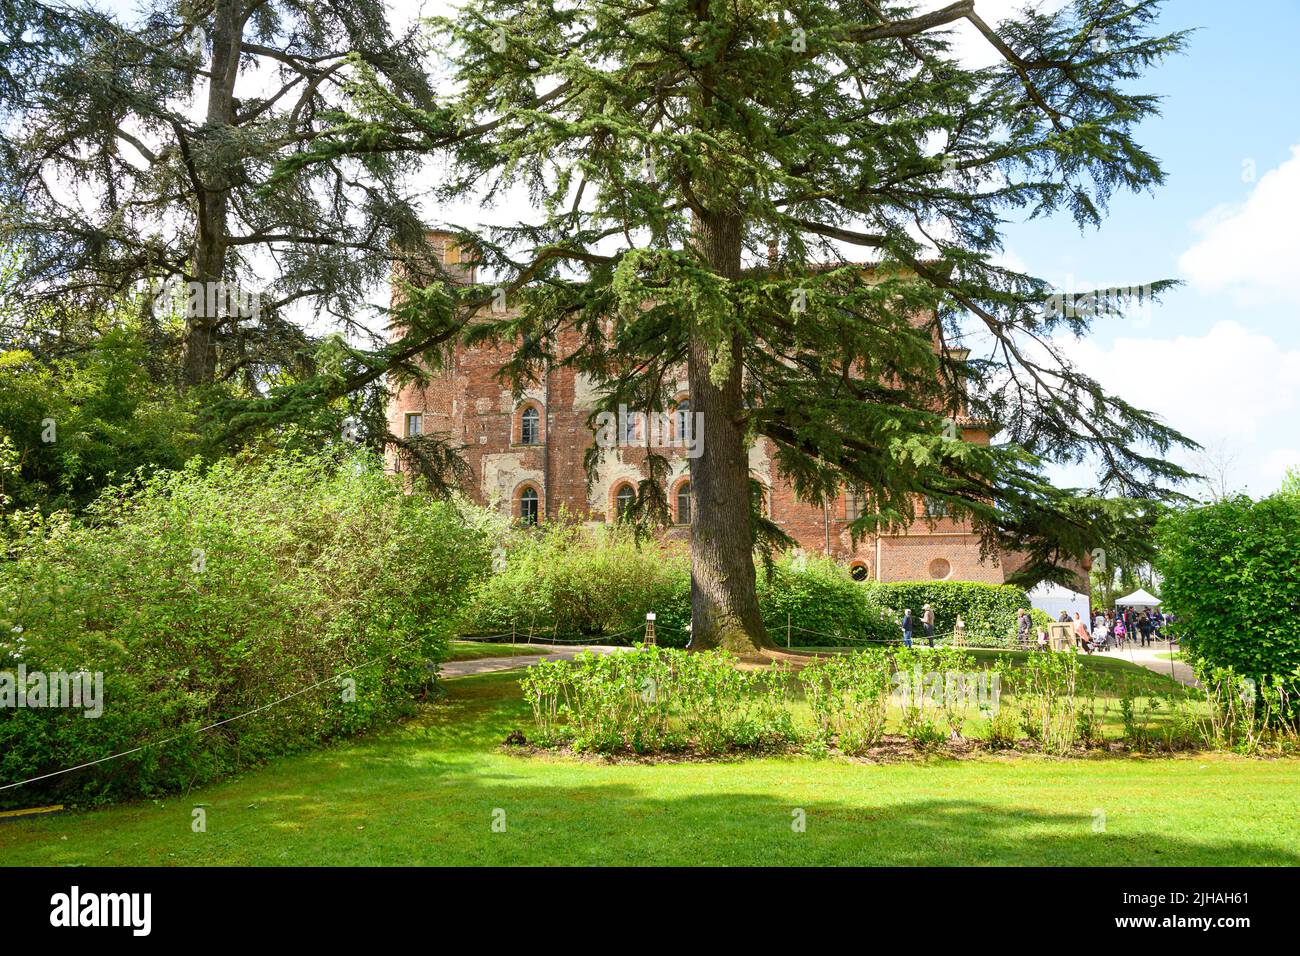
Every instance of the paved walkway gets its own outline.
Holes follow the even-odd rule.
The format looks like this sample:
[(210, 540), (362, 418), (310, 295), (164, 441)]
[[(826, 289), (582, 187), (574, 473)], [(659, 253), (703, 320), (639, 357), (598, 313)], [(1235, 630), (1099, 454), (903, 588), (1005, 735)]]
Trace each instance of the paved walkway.
[(439, 673), (442, 678), (450, 678), (502, 671), (530, 666), (544, 660), (570, 660), (585, 650), (605, 655), (629, 649), (605, 645), (542, 645), (535, 645), (544, 653), (505, 655), (501, 656), (448, 662), (442, 664)]
[(1181, 660), (1171, 660), (1156, 655), (1167, 655), (1172, 651), (1168, 642), (1162, 642), (1146, 647), (1130, 642), (1121, 650), (1110, 650), (1099, 653), (1103, 656), (1127, 660), (1166, 676), (1171, 676), (1180, 683), (1193, 687), (1199, 687), (1191, 666)]
[[(493, 657), (447, 662), (441, 665), (440, 677), (448, 678), (503, 671), (530, 666), (543, 660), (570, 660), (583, 651), (606, 654), (624, 651), (630, 648), (604, 645), (536, 645), (543, 653)], [(1164, 642), (1147, 647), (1130, 643), (1122, 650), (1110, 650), (1097, 653), (1102, 656), (1127, 660), (1160, 674), (1168, 676), (1187, 686), (1199, 687), (1191, 667), (1181, 660), (1171, 661), (1156, 655), (1170, 653), (1170, 646)]]

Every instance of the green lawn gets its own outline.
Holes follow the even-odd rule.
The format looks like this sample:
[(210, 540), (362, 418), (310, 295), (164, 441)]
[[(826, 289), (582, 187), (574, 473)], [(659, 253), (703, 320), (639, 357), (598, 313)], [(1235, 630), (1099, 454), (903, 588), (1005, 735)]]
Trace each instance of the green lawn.
[[(189, 795), (95, 811), (0, 823), (0, 862), (11, 865), (403, 864), (1039, 864), (1300, 865), (1300, 761), (1225, 757), (1047, 759), (999, 757), (882, 766), (795, 757), (717, 763), (629, 764), (505, 755), (496, 746), (509, 730), (529, 723), (513, 674), (494, 674), (449, 681), (450, 695), (404, 726), (271, 765)], [(207, 833), (191, 832), (191, 809), (206, 807)], [(506, 832), (492, 832), (493, 810), (505, 810)], [(792, 832), (793, 811), (804, 811), (807, 832)]]
[(495, 657), (508, 657), (514, 655), (534, 655), (546, 652), (535, 645), (506, 643), (502, 644), (477, 641), (453, 641), (449, 643), (447, 661), (471, 660)]

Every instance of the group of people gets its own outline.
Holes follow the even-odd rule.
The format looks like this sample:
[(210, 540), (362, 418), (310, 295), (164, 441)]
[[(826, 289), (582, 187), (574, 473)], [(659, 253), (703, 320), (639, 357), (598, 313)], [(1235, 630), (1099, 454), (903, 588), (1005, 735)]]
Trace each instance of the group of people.
[[(1163, 639), (1161, 629), (1173, 619), (1158, 609), (1140, 610), (1131, 607), (1114, 610), (1094, 610), (1090, 621), (1083, 618), (1080, 612), (1061, 611), (1058, 622), (1070, 624), (1075, 646), (1089, 653), (1110, 648), (1123, 649), (1127, 641), (1139, 642), (1144, 647)], [(1019, 609), (1018, 614), (1018, 640), (1023, 645), (1030, 644), (1029, 633), (1032, 627), (1032, 620), (1027, 609)], [(1038, 628), (1037, 645), (1044, 649), (1049, 645), (1047, 628)]]
[[(921, 623), (928, 645), (934, 648), (934, 627), (935, 617), (933, 609), (929, 603), (925, 603), (922, 608)], [(906, 647), (912, 647), (912, 640), (915, 626), (912, 611), (909, 607), (904, 613), (902, 624), (903, 642)]]

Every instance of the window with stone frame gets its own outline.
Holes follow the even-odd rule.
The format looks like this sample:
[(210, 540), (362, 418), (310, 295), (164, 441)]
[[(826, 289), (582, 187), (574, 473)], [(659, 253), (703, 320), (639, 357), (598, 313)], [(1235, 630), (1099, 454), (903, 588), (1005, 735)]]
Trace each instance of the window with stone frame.
[(676, 492), (676, 523), (682, 525), (688, 525), (692, 523), (691, 501), (691, 489), (690, 482), (686, 481), (679, 485)]
[(520, 420), (520, 443), (524, 445), (536, 445), (541, 443), (540, 414), (537, 408), (533, 406), (528, 406), (523, 410)]
[(525, 487), (521, 492), (518, 501), (518, 517), (523, 524), (530, 525), (537, 525), (540, 519), (539, 498), (538, 492), (533, 487)]
[(635, 501), (635, 491), (630, 483), (623, 483), (617, 490), (615, 496), (615, 514), (616, 520), (623, 520), (628, 517)]

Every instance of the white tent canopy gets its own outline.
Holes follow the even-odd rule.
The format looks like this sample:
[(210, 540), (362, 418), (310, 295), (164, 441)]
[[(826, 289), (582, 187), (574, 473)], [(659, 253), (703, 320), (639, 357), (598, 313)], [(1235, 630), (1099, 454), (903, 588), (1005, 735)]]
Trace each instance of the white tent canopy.
[(1028, 592), (1032, 607), (1044, 611), (1055, 620), (1063, 609), (1072, 617), (1077, 610), (1084, 619), (1089, 618), (1090, 613), (1088, 596), (1057, 584), (1043, 582)]
[(1141, 588), (1127, 596), (1116, 599), (1115, 604), (1119, 606), (1156, 607), (1162, 604), (1162, 600), (1152, 595), (1145, 590)]

